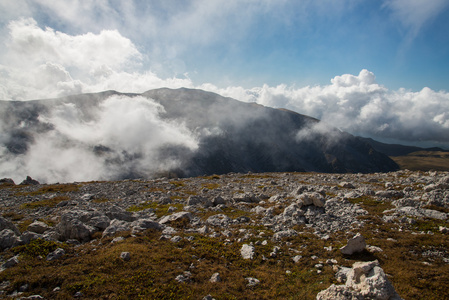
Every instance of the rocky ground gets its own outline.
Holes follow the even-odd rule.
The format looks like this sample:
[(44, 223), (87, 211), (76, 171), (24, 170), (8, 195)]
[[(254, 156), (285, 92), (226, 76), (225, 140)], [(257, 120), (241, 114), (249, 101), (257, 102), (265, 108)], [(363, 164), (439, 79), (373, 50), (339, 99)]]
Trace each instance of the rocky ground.
[(2, 215), (0, 219), (0, 241), (2, 270), (0, 274), (0, 296), (27, 299), (69, 299), (75, 297), (93, 299), (164, 299), (270, 299), (277, 298), (310, 299), (449, 299), (449, 243), (447, 239), (449, 204), (449, 172), (414, 172), (405, 170), (391, 173), (359, 174), (285, 173), (232, 174), (180, 179), (130, 180), (111, 182), (88, 182), (65, 184), (40, 184), (30, 178), (18, 185), (7, 179), (0, 180), (0, 196)]

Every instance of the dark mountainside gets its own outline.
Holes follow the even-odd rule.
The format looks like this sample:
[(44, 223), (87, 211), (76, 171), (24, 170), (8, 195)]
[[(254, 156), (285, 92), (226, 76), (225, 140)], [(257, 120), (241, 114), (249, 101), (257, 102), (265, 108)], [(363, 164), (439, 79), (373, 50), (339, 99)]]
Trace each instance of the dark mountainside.
[[(166, 117), (180, 119), (186, 122), (191, 129), (200, 128), (220, 128), (221, 134), (202, 138), (200, 145), (200, 150), (196, 152), (185, 166), (185, 175), (218, 174), (233, 172), (313, 171), (322, 172), (383, 172), (397, 169), (397, 165), (387, 157), (373, 150), (369, 145), (347, 133), (329, 127), (322, 130), (316, 130), (315, 126), (319, 124), (319, 120), (287, 110), (274, 109), (251, 103), (243, 103), (230, 98), (225, 98), (213, 93), (197, 90), (181, 89), (177, 90), (163, 89), (157, 89), (142, 94), (155, 100), (163, 105), (167, 113)], [(305, 134), (301, 138), (296, 135), (301, 131)]]
[[(157, 150), (152, 152), (155, 161), (172, 163), (161, 163), (156, 170), (149, 171), (144, 164), (146, 154), (141, 148), (122, 150), (90, 140), (81, 145), (92, 153), (106, 167), (114, 170), (108, 177), (95, 179), (117, 179), (149, 177), (161, 175), (180, 176), (194, 176), (206, 174), (223, 174), (231, 172), (280, 172), (285, 171), (348, 172), (384, 172), (397, 170), (398, 166), (391, 159), (375, 150), (366, 141), (325, 125), (316, 119), (286, 110), (270, 108), (250, 103), (245, 103), (208, 92), (183, 88), (174, 90), (165, 88), (148, 91), (142, 94), (124, 94), (113, 91), (91, 94), (85, 94), (54, 99), (21, 102), (15, 101), (0, 101), (0, 125), (2, 129), (0, 143), (6, 150), (2, 158), (3, 160), (27, 156), (31, 150), (38, 135), (57, 133), (62, 136), (57, 145), (65, 148), (79, 146), (80, 142), (58, 131), (55, 124), (48, 117), (57, 109), (64, 106), (74, 107), (83, 124), (94, 121), (105, 100), (112, 96), (126, 98), (131, 101), (137, 97), (152, 99), (163, 107), (158, 113), (157, 117), (171, 125), (184, 126), (195, 139), (198, 145), (194, 150), (181, 144), (166, 142), (157, 144)], [(155, 128), (142, 128), (150, 133)], [(140, 138), (144, 141), (147, 137), (143, 134)]]

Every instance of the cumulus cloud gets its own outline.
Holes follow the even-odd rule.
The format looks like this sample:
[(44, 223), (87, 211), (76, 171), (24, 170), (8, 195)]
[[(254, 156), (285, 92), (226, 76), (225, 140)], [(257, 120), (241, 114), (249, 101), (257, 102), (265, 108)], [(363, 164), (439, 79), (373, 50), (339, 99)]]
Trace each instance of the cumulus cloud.
[(26, 152), (20, 155), (8, 154), (7, 148), (0, 149), (0, 177), (12, 177), (16, 180), (20, 180), (29, 174), (43, 182), (67, 181), (79, 181), (120, 178), (124, 176), (150, 176), (155, 173), (177, 168), (182, 164), (183, 155), (172, 157), (162, 152), (169, 148), (181, 148), (185, 156), (197, 149), (197, 137), (183, 125), (162, 119), (160, 116), (164, 111), (163, 107), (150, 99), (139, 97), (112, 96), (97, 106), (87, 103), (87, 108), (74, 103), (61, 104), (53, 108), (47, 113), (40, 115), (38, 120), (43, 124), (47, 124), (50, 129), (33, 135), (33, 141)]
[(143, 56), (129, 39), (124, 37), (117, 30), (104, 30), (97, 34), (90, 33), (79, 35), (69, 35), (49, 28), (41, 29), (34, 19), (20, 19), (9, 23), (9, 36), (6, 42), (6, 52), (1, 58), (0, 72), (4, 75), (0, 78), (0, 98), (16, 100), (56, 97), (64, 95), (113, 89), (143, 92), (148, 89), (163, 86), (173, 87), (192, 86), (191, 81), (187, 78), (170, 78), (163, 80), (150, 71), (139, 72)]
[(224, 89), (214, 88), (210, 84), (204, 87), (226, 96), (250, 102), (256, 102), (263, 105), (274, 107), (282, 107), (317, 118), (331, 125), (354, 134), (384, 140), (391, 140), (408, 143), (421, 142), (439, 143), (446, 148), (449, 144), (449, 115), (445, 112), (449, 111), (449, 93), (442, 91), (434, 91), (428, 88), (424, 88), (417, 92), (409, 91), (404, 89), (390, 90), (377, 83), (374, 74), (367, 70), (362, 70), (358, 75), (346, 74), (334, 77), (329, 85), (298, 88), (281, 85), (273, 87), (266, 85), (262, 87), (245, 90), (237, 87)]

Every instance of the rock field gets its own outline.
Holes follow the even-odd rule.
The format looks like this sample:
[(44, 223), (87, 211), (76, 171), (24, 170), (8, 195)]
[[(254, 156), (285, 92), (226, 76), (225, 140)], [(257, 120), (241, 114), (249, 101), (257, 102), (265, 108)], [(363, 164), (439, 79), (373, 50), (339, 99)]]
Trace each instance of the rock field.
[[(85, 182), (65, 184), (40, 184), (30, 178), (17, 185), (9, 179), (0, 179), (0, 196), (2, 215), (0, 219), (0, 242), (2, 271), (0, 275), (1, 296), (23, 297), (21, 299), (41, 299), (64, 292), (63, 282), (48, 291), (17, 276), (13, 271), (24, 263), (20, 252), (14, 250), (38, 240), (52, 241), (62, 245), (40, 260), (52, 265), (83, 253), (76, 249), (118, 244), (151, 231), (159, 240), (176, 245), (194, 243), (200, 235), (212, 239), (224, 247), (234, 247), (240, 260), (264, 262), (276, 261), (285, 267), (286, 276), (293, 276), (295, 266), (304, 266), (316, 276), (329, 276), (314, 287), (316, 299), (399, 299), (422, 294), (423, 285), (401, 276), (410, 272), (401, 269), (397, 261), (408, 261), (404, 268), (428, 268), (431, 275), (422, 276), (425, 282), (441, 280), (442, 290), (432, 290), (427, 299), (442, 297), (449, 284), (449, 275), (436, 274), (441, 270), (447, 270), (449, 255), (447, 247), (449, 200), (449, 172), (414, 172), (404, 170), (390, 173), (358, 174), (284, 173), (255, 173), (218, 175), (190, 178), (143, 180), (129, 180), (110, 182)], [(199, 284), (200, 280), (194, 269), (185, 269), (171, 279), (184, 286)], [(245, 295), (249, 298), (265, 298), (256, 291), (264, 286), (264, 279), (249, 276), (242, 278), (251, 293)], [(211, 271), (204, 284), (226, 284), (226, 274)], [(120, 252), (120, 259), (131, 263), (135, 255), (131, 248)], [(195, 299), (229, 298), (219, 294), (202, 295), (193, 293)], [(65, 292), (82, 297), (90, 292), (88, 287)], [(408, 250), (407, 259), (399, 252)], [(416, 241), (426, 241), (420, 246)]]

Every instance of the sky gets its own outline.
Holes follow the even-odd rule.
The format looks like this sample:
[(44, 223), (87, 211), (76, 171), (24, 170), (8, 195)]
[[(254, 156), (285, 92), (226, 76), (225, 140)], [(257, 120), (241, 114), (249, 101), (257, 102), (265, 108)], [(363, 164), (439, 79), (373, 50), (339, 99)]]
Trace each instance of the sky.
[(28, 100), (107, 90), (139, 93), (150, 89), (164, 87), (176, 88), (183, 87), (204, 89), (243, 101), (255, 102), (268, 106), (285, 108), (320, 119), (329, 124), (351, 133), (388, 142), (449, 147), (449, 0), (443, 0), (228, 0), (168, 0), (164, 1), (120, 0), (0, 0), (0, 100)]

